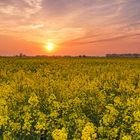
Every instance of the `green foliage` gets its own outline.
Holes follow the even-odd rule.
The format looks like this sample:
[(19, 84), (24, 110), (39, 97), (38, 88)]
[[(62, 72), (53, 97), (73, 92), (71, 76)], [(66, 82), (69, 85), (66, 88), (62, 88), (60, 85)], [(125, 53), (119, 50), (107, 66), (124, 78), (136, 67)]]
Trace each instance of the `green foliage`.
[(78, 58), (62, 58), (58, 59), (52, 58), (2, 58), (1, 56), (0, 61), (0, 139), (7, 140), (60, 140), (95, 140), (93, 139), (102, 140), (140, 140), (140, 59), (107, 59), (97, 58), (99, 59), (87, 58), (82, 59)]

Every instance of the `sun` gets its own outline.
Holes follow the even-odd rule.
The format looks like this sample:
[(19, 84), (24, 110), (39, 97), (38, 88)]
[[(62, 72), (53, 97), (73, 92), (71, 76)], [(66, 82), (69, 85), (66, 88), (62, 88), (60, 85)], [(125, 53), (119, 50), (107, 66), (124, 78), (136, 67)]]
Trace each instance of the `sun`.
[(53, 51), (55, 47), (53, 46), (55, 46), (54, 43), (50, 42), (49, 41), (45, 47), (48, 52), (52, 52)]

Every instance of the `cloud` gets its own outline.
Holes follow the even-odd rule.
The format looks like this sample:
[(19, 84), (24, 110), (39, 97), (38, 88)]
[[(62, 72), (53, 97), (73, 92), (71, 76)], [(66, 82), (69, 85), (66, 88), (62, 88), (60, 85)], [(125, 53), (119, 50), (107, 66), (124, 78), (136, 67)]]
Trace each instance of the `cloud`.
[(8, 5), (5, 6), (1, 6), (0, 9), (0, 13), (3, 14), (7, 14), (11, 16), (12, 15), (18, 14), (16, 13), (17, 11), (17, 9), (19, 13), (19, 10), (14, 6)]
[(43, 0), (22, 0), (30, 6), (33, 7), (41, 7), (42, 3)]
[(44, 27), (44, 25), (42, 24), (32, 24), (30, 25), (24, 25), (19, 27), (20, 31), (22, 29), (26, 30), (35, 29), (40, 29)]
[(13, 0), (0, 0), (0, 30), (1, 34), (14, 36), (22, 39), (40, 42), (44, 42), (51, 39), (61, 44), (67, 42), (76, 43), (80, 43), (84, 42), (84, 44), (92, 42), (97, 42), (108, 41), (126, 36), (134, 34), (140, 34), (140, 8), (139, 10), (140, 0), (106, 0), (108, 1), (102, 0), (58, 0)]
[[(27, 31), (33, 30), (40, 29), (44, 27), (44, 25), (41, 21), (40, 23), (40, 18), (39, 20), (38, 16), (36, 20), (37, 13), (38, 14), (42, 7), (42, 4), (43, 0), (20, 0), (22, 1), (17, 0), (11, 1), (13, 0), (1, 0), (0, 3), (0, 28), (1, 34), (7, 35), (18, 36), (16, 37), (21, 38), (25, 35), (25, 31), (27, 35)], [(23, 32), (23, 36), (22, 34)]]
[(12, 16), (16, 16), (25, 18), (29, 18), (31, 15), (37, 13), (40, 9), (41, 11), (42, 6), (41, 8), (42, 2), (44, 0), (22, 0), (19, 2), (18, 0), (12, 1), (9, 0), (9, 2), (7, 1), (2, 1), (4, 0), (0, 1), (0, 13), (2, 14), (6, 14), (5, 16), (7, 15)]

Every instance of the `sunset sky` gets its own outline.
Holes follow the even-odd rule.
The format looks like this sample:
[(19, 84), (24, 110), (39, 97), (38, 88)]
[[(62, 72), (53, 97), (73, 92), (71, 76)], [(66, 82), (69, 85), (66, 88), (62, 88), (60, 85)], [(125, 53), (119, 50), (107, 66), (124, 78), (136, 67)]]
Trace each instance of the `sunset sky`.
[[(140, 53), (140, 0), (0, 0), (0, 55), (15, 55), (21, 53), (21, 52), (28, 55), (78, 55), (82, 54), (89, 55), (104, 55), (107, 53)], [(48, 43), (54, 44), (54, 50), (50, 52), (46, 49)]]

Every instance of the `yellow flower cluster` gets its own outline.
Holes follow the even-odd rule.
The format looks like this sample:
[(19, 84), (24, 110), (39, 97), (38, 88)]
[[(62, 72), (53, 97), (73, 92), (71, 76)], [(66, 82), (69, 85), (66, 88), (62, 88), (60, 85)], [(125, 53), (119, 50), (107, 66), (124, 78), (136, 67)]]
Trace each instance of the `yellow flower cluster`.
[(54, 140), (67, 140), (67, 134), (65, 128), (61, 128), (63, 129), (56, 129), (52, 132), (52, 136)]
[(78, 58), (22, 58), (6, 58), (0, 57), (0, 140), (38, 140), (42, 139), (53, 140), (109, 140), (140, 140), (140, 59), (116, 59), (94, 58), (86, 58), (82, 59)]
[(96, 129), (94, 125), (91, 123), (87, 123), (82, 131), (82, 135), (81, 140), (92, 140), (96, 139), (97, 135), (96, 133)]

